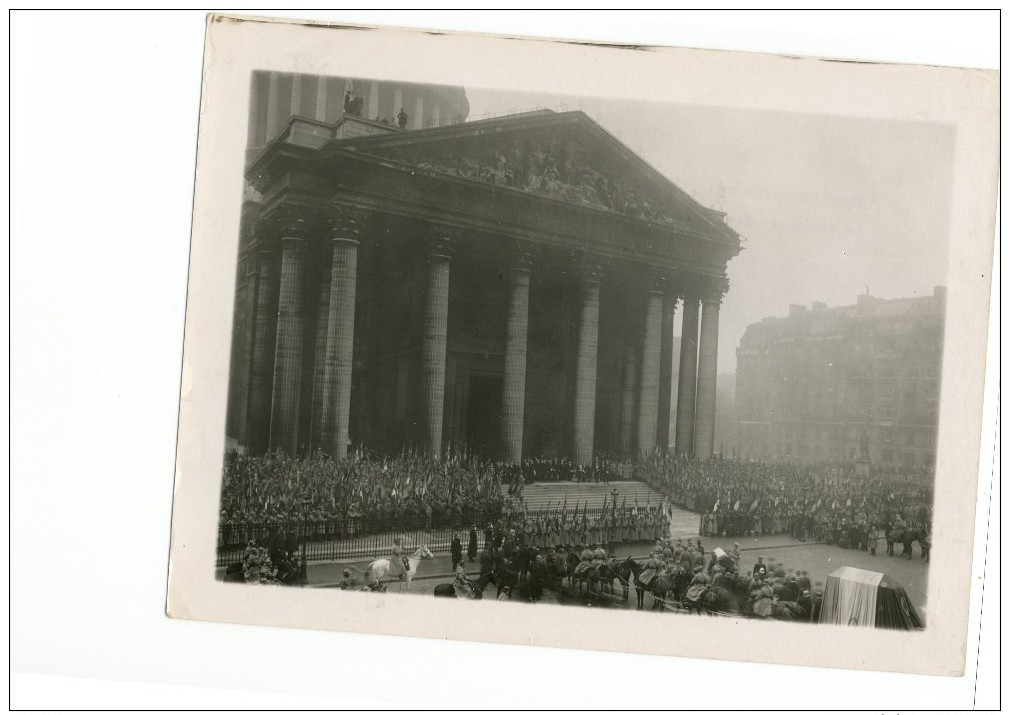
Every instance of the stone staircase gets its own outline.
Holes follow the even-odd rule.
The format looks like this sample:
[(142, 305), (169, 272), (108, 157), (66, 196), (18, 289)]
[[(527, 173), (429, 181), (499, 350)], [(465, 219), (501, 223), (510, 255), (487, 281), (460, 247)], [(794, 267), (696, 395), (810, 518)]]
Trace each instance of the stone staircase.
[[(590, 510), (603, 508), (604, 502), (611, 503), (610, 495), (616, 490), (618, 506), (622, 504), (625, 498), (628, 507), (634, 506), (636, 498), (640, 507), (650, 505), (657, 508), (661, 503), (663, 497), (644, 483), (636, 481), (612, 481), (608, 483), (547, 482), (539, 482), (525, 485), (523, 492), (527, 510), (532, 511), (547, 509), (549, 505), (552, 510), (561, 506), (567, 500), (568, 509), (573, 509), (577, 503), (581, 507), (587, 504)], [(507, 495), (507, 485), (502, 485), (502, 492)]]

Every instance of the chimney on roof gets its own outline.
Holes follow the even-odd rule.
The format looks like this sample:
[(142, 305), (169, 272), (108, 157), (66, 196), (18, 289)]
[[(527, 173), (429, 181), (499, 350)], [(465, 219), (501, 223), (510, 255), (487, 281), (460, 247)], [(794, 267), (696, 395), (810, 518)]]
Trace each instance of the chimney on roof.
[(813, 311), (822, 311), (827, 309), (827, 303), (820, 301), (814, 301), (812, 305)]
[(789, 307), (789, 317), (793, 317), (804, 314), (806, 311), (806, 305), (792, 304)]

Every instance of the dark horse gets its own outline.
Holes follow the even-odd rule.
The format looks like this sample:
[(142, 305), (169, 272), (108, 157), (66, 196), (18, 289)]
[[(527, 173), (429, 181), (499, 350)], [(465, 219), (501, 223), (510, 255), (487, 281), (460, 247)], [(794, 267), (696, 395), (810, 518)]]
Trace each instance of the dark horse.
[(738, 574), (724, 573), (714, 577), (711, 584), (702, 589), (697, 589), (701, 592), (693, 595), (690, 587), (685, 595), (684, 602), (689, 612), (696, 609), (700, 616), (703, 611), (709, 615), (739, 613), (741, 608), (741, 604), (746, 601), (749, 593), (749, 579), (741, 578)]
[[(479, 600), (482, 598), (483, 592), (490, 582), (498, 586), (498, 582), (493, 569), (481, 575), (474, 581), (468, 581), (473, 591), (473, 600)], [(451, 582), (447, 584), (440, 584), (435, 587), (434, 592), (434, 597), (457, 598), (457, 594), (454, 586)]]
[(902, 543), (902, 551), (897, 555), (905, 558), (911, 561), (912, 555), (912, 546), (914, 542), (918, 542), (920, 546), (921, 558), (929, 559), (929, 541), (927, 532), (923, 529), (914, 527), (908, 527), (904, 528), (897, 528), (891, 531), (887, 537), (888, 542), (898, 543)]
[(630, 586), (635, 576), (634, 568), (637, 564), (630, 556), (622, 561), (611, 560), (599, 566), (597, 570), (597, 580), (601, 587), (602, 592), (613, 593), (613, 580), (618, 579), (622, 587), (623, 601), (627, 601), (629, 597)]
[(672, 601), (680, 601), (684, 593), (690, 584), (691, 574), (681, 566), (677, 565), (656, 575), (650, 583), (646, 584), (640, 579), (645, 567), (637, 562), (631, 561), (637, 597), (637, 609), (642, 610), (644, 606), (644, 593), (649, 592), (653, 598), (653, 609), (664, 610), (667, 602), (668, 595), (672, 594)]

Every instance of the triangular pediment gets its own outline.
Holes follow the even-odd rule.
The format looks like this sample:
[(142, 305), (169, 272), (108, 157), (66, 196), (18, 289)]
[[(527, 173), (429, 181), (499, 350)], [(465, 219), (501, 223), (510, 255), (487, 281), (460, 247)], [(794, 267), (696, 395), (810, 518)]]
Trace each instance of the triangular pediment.
[(726, 224), (721, 213), (702, 206), (582, 112), (556, 113), (544, 110), (505, 118), (468, 122), (446, 127), (337, 141), (338, 147), (487, 185), (519, 191), (684, 230), (705, 234), (717, 239), (739, 241), (738, 235)]

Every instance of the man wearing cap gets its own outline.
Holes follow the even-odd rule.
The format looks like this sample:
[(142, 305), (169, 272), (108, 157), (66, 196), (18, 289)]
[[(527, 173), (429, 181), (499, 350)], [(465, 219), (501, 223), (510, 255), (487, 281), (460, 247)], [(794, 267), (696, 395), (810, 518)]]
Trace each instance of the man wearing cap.
[(760, 574), (763, 578), (767, 573), (767, 566), (763, 561), (763, 557), (758, 557), (757, 563), (754, 566), (752, 572), (754, 576)]

